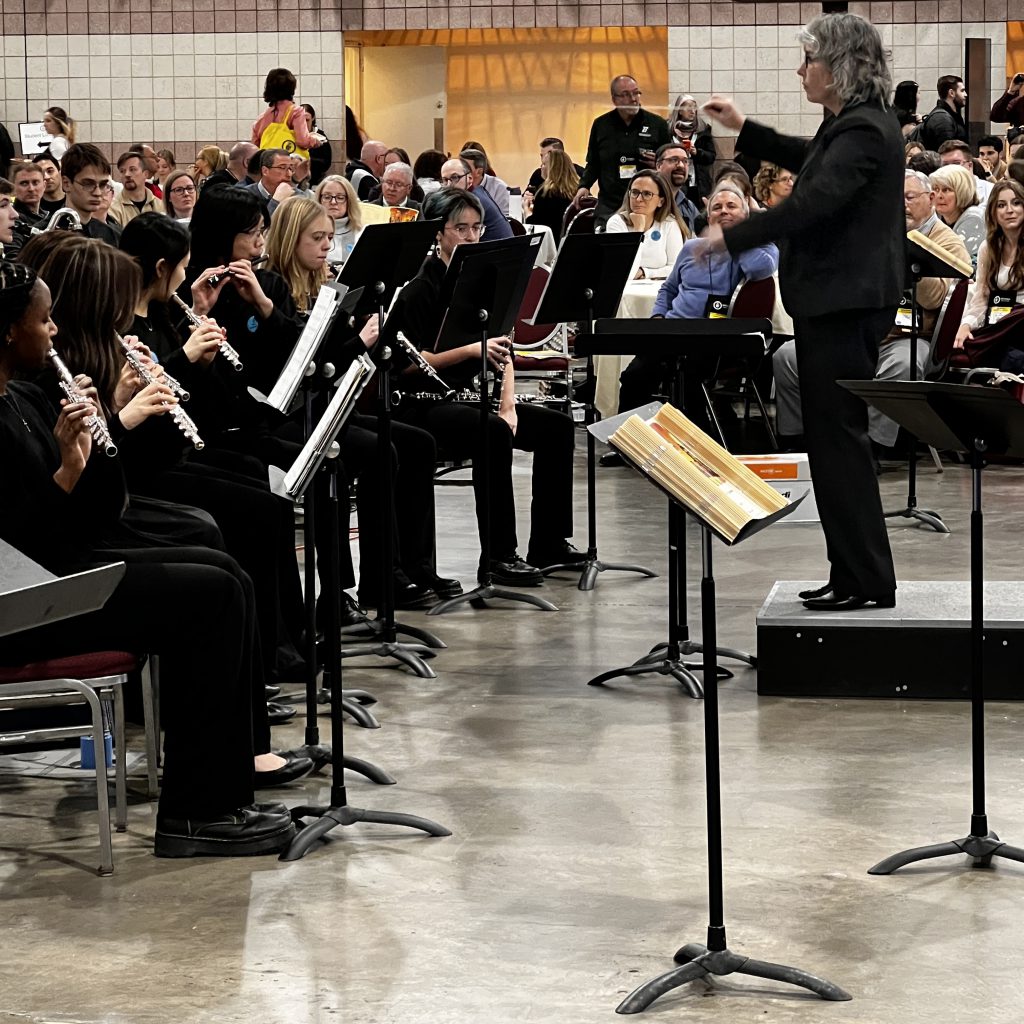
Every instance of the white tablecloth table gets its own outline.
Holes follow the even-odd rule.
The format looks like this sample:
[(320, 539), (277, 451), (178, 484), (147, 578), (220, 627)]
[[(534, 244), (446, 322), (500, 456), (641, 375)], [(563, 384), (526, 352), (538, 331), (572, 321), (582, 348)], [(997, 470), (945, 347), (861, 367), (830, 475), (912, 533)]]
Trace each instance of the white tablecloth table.
[[(632, 356), (601, 355), (594, 358), (596, 380), (595, 405), (603, 417), (614, 416), (618, 412), (619, 378), (622, 371), (632, 360)], [(618, 318), (648, 319), (651, 315), (662, 281), (641, 279), (630, 282), (625, 289), (616, 314)]]

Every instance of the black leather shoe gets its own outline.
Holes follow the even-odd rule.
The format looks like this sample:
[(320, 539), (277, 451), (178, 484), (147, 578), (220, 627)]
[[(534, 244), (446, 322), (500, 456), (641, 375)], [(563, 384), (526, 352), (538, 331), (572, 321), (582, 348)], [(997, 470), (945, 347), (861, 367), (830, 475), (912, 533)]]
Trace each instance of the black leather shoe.
[(827, 583), (818, 588), (798, 592), (798, 597), (803, 601), (814, 599), (822, 598), (832, 593), (833, 589), (831, 583)]
[(458, 579), (442, 578), (432, 571), (422, 573), (415, 578), (415, 583), (427, 587), (435, 592), (440, 599), (449, 599), (461, 595), (464, 591), (461, 583)]
[(288, 721), (297, 714), (297, 709), (289, 706), (270, 701), (267, 705), (268, 719), (271, 726), (277, 725)]
[(369, 622), (369, 616), (353, 597), (346, 592), (342, 592), (341, 599), (341, 606), (340, 627), (343, 628), (363, 625)]
[(314, 768), (314, 762), (309, 757), (286, 757), (285, 764), (276, 769), (265, 771), (254, 771), (254, 788), (258, 790), (283, 785), (302, 778), (311, 773)]
[(543, 582), (543, 577), (539, 569), (523, 560), (517, 553), (513, 552), (509, 557), (498, 559), (492, 559), (489, 564), (490, 573), (493, 582), (504, 586), (540, 586)]
[(296, 758), (310, 758), (313, 763), (313, 772), (317, 772), (327, 765), (332, 764), (332, 750), (329, 745), (321, 744), (307, 745), (293, 750), (275, 751), (279, 756), (289, 759)]
[(613, 467), (620, 467), (626, 465), (625, 460), (619, 452), (613, 450), (602, 455), (599, 459), (599, 465), (606, 468)]
[(276, 802), (257, 802), (249, 806), (253, 809), (261, 813), (268, 813), (277, 815), (290, 814), (290, 810), (284, 803)]
[(804, 606), (811, 610), (834, 611), (848, 611), (860, 609), (870, 604), (878, 608), (895, 608), (896, 600), (895, 593), (874, 597), (868, 597), (853, 595), (842, 595), (833, 593), (829, 596), (804, 600)]
[[(414, 583), (407, 579), (396, 579), (394, 585), (394, 606), (396, 610), (412, 610), (430, 607), (438, 602), (438, 595), (431, 587)], [(377, 595), (360, 590), (360, 603), (369, 607), (379, 608), (379, 599)]]
[(160, 857), (224, 856), (244, 856), (278, 852), (288, 845), (295, 834), (295, 827), (288, 813), (260, 811), (252, 805), (213, 819), (175, 819), (158, 817), (155, 835), (154, 853)]
[(547, 547), (536, 548), (530, 547), (527, 556), (527, 563), (542, 568), (559, 564), (577, 565), (584, 563), (587, 559), (587, 554), (578, 550), (567, 539), (561, 542)]
[(269, 702), (281, 694), (281, 687), (276, 685), (265, 685), (265, 699)]

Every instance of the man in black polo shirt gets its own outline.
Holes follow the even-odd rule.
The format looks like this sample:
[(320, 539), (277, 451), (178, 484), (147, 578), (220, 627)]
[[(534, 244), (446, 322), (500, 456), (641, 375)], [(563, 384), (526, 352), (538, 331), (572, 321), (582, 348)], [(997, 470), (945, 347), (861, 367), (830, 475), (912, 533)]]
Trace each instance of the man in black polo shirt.
[(577, 199), (589, 193), (595, 183), (599, 184), (599, 200), (596, 210), (596, 225), (603, 225), (622, 203), (628, 183), (638, 169), (654, 167), (655, 154), (659, 147), (671, 140), (671, 133), (666, 121), (659, 116), (644, 110), (640, 106), (641, 90), (632, 76), (621, 75), (611, 81), (611, 96), (615, 109), (600, 116), (592, 123), (584, 172), (581, 178)]

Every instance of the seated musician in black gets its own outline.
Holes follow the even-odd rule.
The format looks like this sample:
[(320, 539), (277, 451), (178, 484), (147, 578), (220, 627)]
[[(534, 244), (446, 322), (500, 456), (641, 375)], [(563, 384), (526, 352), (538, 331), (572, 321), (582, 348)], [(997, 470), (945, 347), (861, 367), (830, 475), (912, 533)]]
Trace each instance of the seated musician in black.
[[(490, 486), (489, 505), (491, 572), (495, 582), (505, 585), (539, 585), (543, 580), (539, 569), (556, 563), (581, 562), (586, 558), (566, 540), (572, 533), (572, 465), (575, 426), (566, 414), (536, 405), (514, 403), (514, 379), (507, 337), (487, 340), (487, 354), (492, 365), (505, 376), (501, 411), (489, 417)], [(480, 342), (439, 353), (433, 350), (445, 313), (440, 301), (441, 284), (456, 245), (479, 242), (483, 216), (478, 200), (465, 190), (445, 187), (426, 196), (423, 219), (442, 221), (435, 254), (429, 255), (419, 271), (398, 296), (393, 313), (398, 327), (449, 385), (466, 388), (482, 362)], [(473, 403), (402, 399), (396, 415), (432, 433), (442, 451), (457, 458), (472, 458), (478, 522), (486, 500), (478, 473), (481, 438), (479, 408)], [(533, 452), (533, 471), (530, 540), (526, 562), (518, 554), (511, 469), (513, 448)], [(412, 370), (400, 378), (400, 386), (408, 392), (430, 391), (430, 381)]]

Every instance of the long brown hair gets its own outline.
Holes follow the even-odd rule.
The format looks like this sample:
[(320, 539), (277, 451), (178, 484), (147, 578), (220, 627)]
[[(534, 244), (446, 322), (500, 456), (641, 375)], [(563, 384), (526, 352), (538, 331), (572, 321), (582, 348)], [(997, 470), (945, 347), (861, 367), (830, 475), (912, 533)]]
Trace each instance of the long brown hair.
[(631, 223), (629, 219), (630, 209), (630, 191), (637, 183), (649, 180), (654, 182), (659, 194), (664, 201), (654, 214), (654, 223), (658, 224), (672, 217), (678, 225), (683, 238), (687, 240), (690, 236), (689, 229), (679, 213), (672, 189), (664, 176), (654, 170), (641, 170), (635, 174), (630, 181), (625, 193), (622, 205), (617, 212), (631, 229)]
[[(987, 244), (989, 261), (988, 276), (988, 287), (993, 291), (999, 288), (995, 280), (1002, 262), (1007, 239), (997, 220), (996, 211), (999, 194), (1008, 190), (1024, 205), (1024, 186), (1011, 178), (1000, 182), (994, 186), (987, 204), (985, 215), (987, 231)], [(1013, 263), (1010, 269), (1009, 287), (1017, 292), (1024, 287), (1024, 239), (1019, 239)]]
[(129, 255), (102, 242), (76, 233), (52, 231), (36, 236), (21, 250), (20, 261), (35, 271), (50, 287), (52, 298), (51, 317), (59, 329), (55, 345), (73, 372), (90, 375), (98, 392), (106, 414), (110, 415), (113, 395), (124, 361), (124, 354), (117, 337), (131, 325), (141, 290), (141, 272), (138, 265)]
[(547, 154), (548, 165), (547, 176), (538, 191), (538, 195), (549, 195), (566, 197), (572, 199), (578, 190), (579, 186), (579, 178), (572, 161), (564, 151), (552, 149)]

